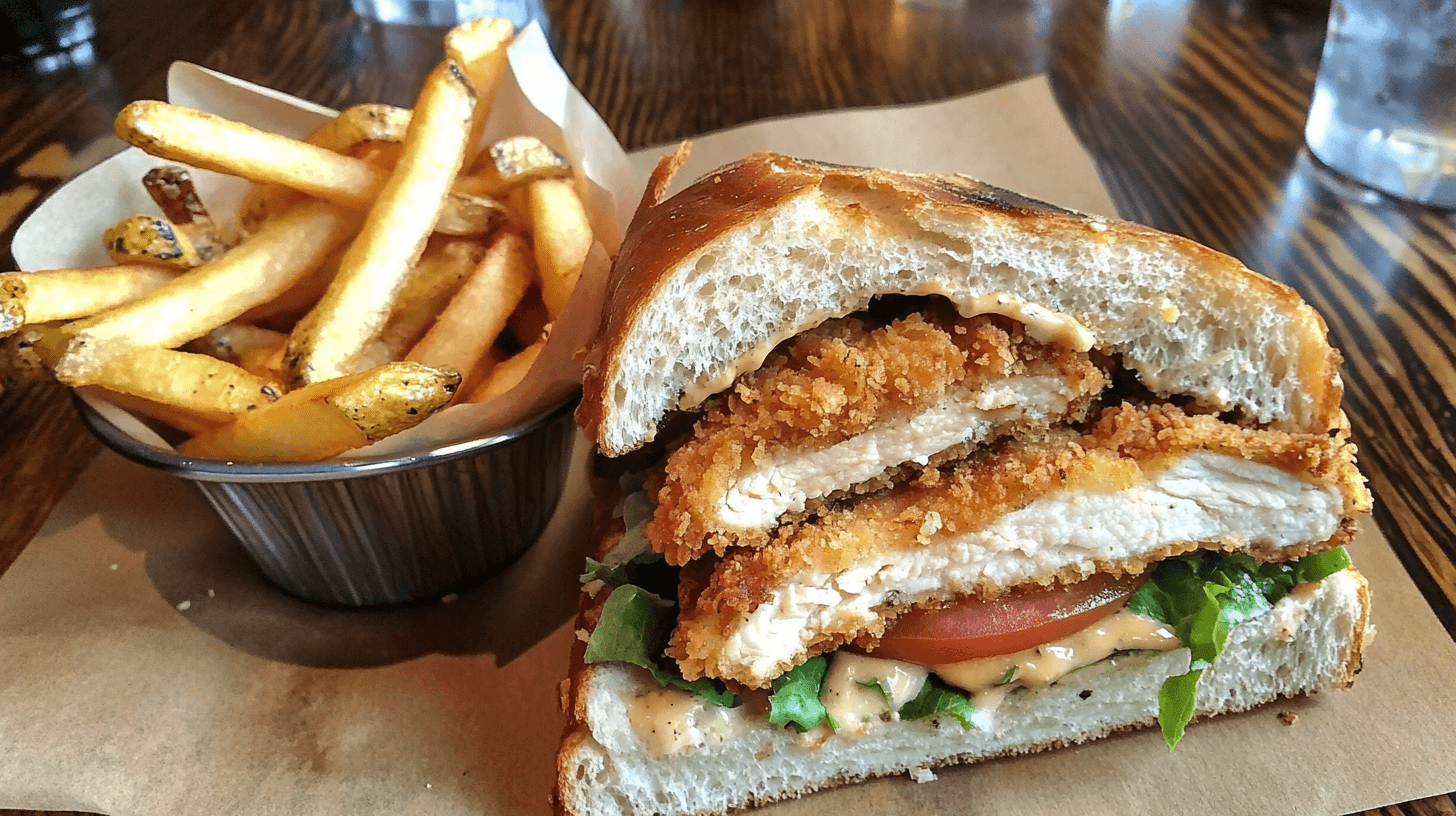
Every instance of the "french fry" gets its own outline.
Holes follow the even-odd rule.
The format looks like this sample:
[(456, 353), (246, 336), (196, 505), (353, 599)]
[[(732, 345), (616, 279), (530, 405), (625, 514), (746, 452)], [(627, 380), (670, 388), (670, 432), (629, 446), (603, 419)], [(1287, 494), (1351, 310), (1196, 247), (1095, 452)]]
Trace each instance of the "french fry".
[(485, 402), (510, 390), (522, 381), (546, 344), (546, 339), (542, 338), (490, 370), (475, 388), (467, 396), (465, 401), (471, 403)]
[(366, 103), (350, 107), (314, 131), (306, 140), (311, 144), (339, 153), (346, 153), (363, 144), (370, 142), (399, 143), (404, 140), (412, 114), (410, 110), (380, 103)]
[(26, 324), (26, 300), (27, 288), (19, 273), (6, 273), (0, 276), (0, 337), (4, 337), (16, 331)]
[(227, 423), (213, 418), (197, 415), (172, 405), (167, 405), (139, 397), (107, 390), (96, 386), (84, 386), (76, 389), (77, 393), (105, 400), (131, 413), (160, 422), (170, 427), (189, 435), (195, 435), (213, 430)]
[[(303, 142), (340, 154), (355, 155), (356, 149), (370, 145), (386, 145), (403, 141), (411, 114), (408, 110), (382, 104), (362, 104), (348, 108), (313, 131)], [(304, 197), (297, 190), (275, 183), (255, 183), (246, 196), (241, 211), (241, 221), (245, 231), (254, 232), (270, 217), (287, 209)], [(387, 170), (393, 167), (392, 162), (386, 164), (370, 161), (370, 165)]]
[[(392, 173), (368, 162), (302, 141), (264, 131), (201, 111), (152, 100), (141, 100), (126, 106), (116, 120), (117, 136), (154, 156), (236, 176), (264, 184), (273, 184), (357, 211), (368, 210), (381, 195)], [(245, 229), (256, 230), (294, 197), (277, 202), (265, 188), (256, 188), (245, 203), (242, 218)], [(457, 223), (475, 223), (465, 209), (479, 204), (472, 196), (451, 196), (443, 209)], [(463, 88), (465, 79), (457, 72), (455, 79)]]
[(454, 26), (444, 37), (444, 49), (446, 60), (458, 66), (476, 93), (476, 109), (469, 128), (468, 151), (462, 166), (468, 166), (473, 160), (475, 146), (479, 143), (490, 112), (494, 106), (495, 95), (507, 68), (507, 49), (514, 35), (514, 24), (507, 18), (480, 18)]
[(509, 316), (514, 310), (533, 279), (528, 244), (516, 233), (502, 233), (488, 249), (484, 258), (437, 318), (425, 336), (411, 350), (405, 359), (438, 368), (447, 368), (466, 374), (471, 372), (505, 327)]
[(185, 349), (211, 356), (234, 364), (252, 374), (274, 382), (283, 382), (282, 363), (283, 352), (288, 338), (287, 334), (240, 322), (224, 324), (186, 345)]
[(117, 264), (143, 263), (165, 265), (184, 270), (203, 264), (204, 260), (187, 233), (166, 219), (138, 213), (112, 225), (103, 233), (103, 245), (109, 257)]
[(448, 197), (448, 202), (434, 226), (435, 231), (449, 235), (465, 237), (489, 235), (511, 220), (511, 212), (497, 200), (488, 197), (451, 193)]
[(234, 319), (244, 312), (283, 293), (323, 262), (329, 252), (355, 232), (358, 217), (322, 202), (304, 202), (266, 225), (262, 231), (214, 262), (178, 276), (146, 296), (69, 326), (73, 338), (55, 369), (59, 379), (72, 385), (99, 384), (94, 378), (106, 360), (138, 347), (174, 348)]
[(571, 175), (571, 166), (566, 159), (537, 138), (529, 136), (518, 136), (501, 140), (489, 146), (466, 175), (462, 175), (455, 186), (456, 192), (487, 196), (501, 196), (513, 189), (532, 181), (547, 178), (563, 177)]
[(462, 398), (469, 394), (500, 364), (509, 357), (498, 344), (492, 344), (476, 362), (472, 370), (468, 373), (463, 373), (461, 385), (456, 395)]
[(216, 226), (197, 193), (187, 169), (177, 166), (162, 166), (149, 171), (143, 178), (143, 186), (163, 213), (164, 217), (189, 238), (203, 262), (213, 260), (226, 251), (227, 246), (218, 233)]
[(286, 379), (283, 364), (286, 338), (276, 346), (251, 348), (239, 353), (236, 363), (242, 369), (257, 376), (273, 382), (282, 382)]
[(179, 451), (190, 456), (243, 461), (302, 462), (322, 460), (416, 425), (449, 402), (459, 384), (459, 375), (412, 363), (391, 363), (364, 373), (317, 383), (287, 394), (276, 403), (244, 415), (228, 425), (193, 437), (179, 446)]
[(240, 322), (235, 322), (222, 325), (210, 331), (202, 337), (192, 341), (188, 345), (190, 350), (231, 362), (236, 362), (239, 356), (247, 352), (262, 349), (274, 349), (286, 342), (287, 335), (282, 333)]
[(294, 328), (285, 360), (291, 383), (296, 386), (344, 375), (384, 326), (393, 304), (413, 265), (421, 256), (464, 158), (475, 95), (458, 68), (447, 60), (427, 77), (416, 105), (400, 161), (368, 215), (364, 226), (344, 258), (338, 273), (318, 305)]
[(240, 322), (224, 324), (206, 335), (190, 342), (185, 349), (211, 356), (234, 364), (254, 375), (273, 382), (283, 382), (282, 358), (288, 335), (284, 333)]
[(41, 323), (85, 317), (128, 302), (154, 291), (177, 275), (176, 268), (155, 265), (132, 264), (110, 267), (0, 273), (0, 337), (27, 323)]
[(364, 162), (309, 143), (274, 134), (201, 111), (152, 100), (142, 100), (126, 105), (116, 120), (117, 136), (154, 156), (261, 182), (275, 183), (354, 210), (368, 209), (389, 174)]
[(70, 324), (62, 322), (29, 325), (16, 334), (25, 337), (31, 346), (31, 352), (52, 374), (71, 338), (71, 333), (66, 329)]
[(429, 242), (425, 252), (410, 274), (377, 341), (382, 347), (380, 354), (388, 360), (401, 360), (426, 332), (437, 314), (442, 310), (485, 256), (486, 246), (476, 241), (435, 236)]
[(367, 162), (375, 166), (390, 170), (397, 164), (401, 149), (401, 144), (393, 143), (370, 142), (361, 145), (349, 151), (349, 155)]
[(266, 302), (253, 307), (238, 317), (236, 322), (256, 324), (269, 322), (281, 319), (288, 319), (288, 327), (310, 309), (324, 293), (337, 271), (348, 245), (342, 245), (334, 248), (321, 264), (280, 295)]
[(572, 179), (545, 179), (530, 183), (528, 189), (528, 203), (542, 298), (552, 321), (559, 317), (580, 275), (593, 240), (585, 209)]
[(159, 348), (139, 348), (110, 359), (102, 365), (92, 384), (107, 390), (130, 395), (179, 409), (203, 418), (226, 422), (235, 415), (246, 413), (276, 400), (283, 391), (278, 384), (253, 375), (230, 363), (205, 355)]

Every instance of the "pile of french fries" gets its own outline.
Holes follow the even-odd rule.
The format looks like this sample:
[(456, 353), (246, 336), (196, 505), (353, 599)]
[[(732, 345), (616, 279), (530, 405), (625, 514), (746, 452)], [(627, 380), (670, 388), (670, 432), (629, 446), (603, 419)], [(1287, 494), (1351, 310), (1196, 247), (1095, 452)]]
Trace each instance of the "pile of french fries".
[(514, 27), (505, 19), (483, 19), (460, 25), (445, 35), (445, 60), (427, 77), (412, 111), (374, 103), (348, 109), (300, 141), (191, 109), (153, 101), (133, 102), (117, 118), (116, 131), (125, 141), (161, 159), (241, 177), (252, 183), (234, 230), (224, 229), (205, 208), (184, 167), (160, 166), (142, 181), (164, 216), (138, 215), (113, 225), (102, 237), (114, 267), (0, 273), (0, 378), (52, 377), (171, 429), (186, 455), (237, 461), (302, 462), (321, 460), (412, 427), (452, 402), (489, 400), (516, 385), (530, 368), (577, 281), (594, 238), (569, 163), (536, 138), (518, 136), (481, 148), (482, 132), (503, 74)]

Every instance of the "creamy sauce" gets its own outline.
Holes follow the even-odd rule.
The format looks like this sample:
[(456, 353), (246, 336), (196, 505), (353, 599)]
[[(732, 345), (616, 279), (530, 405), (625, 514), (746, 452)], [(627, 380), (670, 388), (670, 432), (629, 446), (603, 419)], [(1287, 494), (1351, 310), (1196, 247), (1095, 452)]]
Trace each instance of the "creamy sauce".
[(1074, 670), (1096, 663), (1118, 651), (1131, 650), (1168, 651), (1181, 645), (1176, 636), (1166, 625), (1154, 619), (1122, 610), (1068, 637), (1017, 653), (931, 667), (933, 672), (947, 683), (972, 693), (977, 709), (994, 710), (1009, 690), (1020, 687), (1033, 688), (1050, 684)]
[[(834, 729), (818, 726), (800, 738), (808, 746), (818, 745), (830, 736), (865, 736), (883, 724), (898, 721), (898, 710), (918, 696), (932, 671), (947, 683), (972, 693), (979, 727), (988, 727), (990, 715), (1013, 689), (1046, 686), (1073, 671), (1125, 650), (1168, 651), (1180, 645), (1175, 635), (1161, 622), (1123, 610), (1071, 636), (1014, 654), (928, 667), (902, 661), (875, 658), (844, 650), (833, 652), (820, 695)], [(633, 731), (651, 755), (659, 757), (681, 754), (732, 740), (762, 725), (762, 704), (755, 706), (746, 700), (734, 709), (705, 704), (689, 692), (671, 687), (650, 690), (628, 700), (628, 718)]]
[(1076, 392), (1061, 376), (1011, 377), (980, 389), (956, 392), (919, 414), (883, 423), (835, 445), (805, 453), (784, 452), (765, 465), (741, 475), (725, 492), (719, 508), (719, 519), (727, 525), (744, 528), (771, 527), (784, 512), (803, 512), (809, 499), (820, 498), (868, 480), (907, 461), (925, 465), (931, 457), (959, 443), (978, 442), (995, 434), (1005, 425), (1022, 420), (1047, 421), (1063, 413)]
[(841, 650), (832, 655), (820, 696), (837, 734), (866, 735), (882, 722), (897, 720), (899, 709), (919, 694), (929, 675), (929, 669), (906, 662), (875, 658)]
[[(1073, 317), (1007, 293), (975, 295), (950, 290), (936, 283), (903, 294), (916, 295), (940, 294), (951, 300), (964, 318), (984, 314), (997, 314), (1022, 322), (1029, 336), (1043, 343), (1055, 343), (1084, 353), (1094, 346), (1096, 339), (1090, 330)], [(722, 368), (704, 373), (687, 384), (682, 395), (672, 407), (679, 410), (693, 409), (711, 396), (729, 387), (741, 374), (758, 369), (773, 349), (797, 332), (775, 333), (745, 350), (734, 360), (724, 362)], [(816, 326), (838, 315), (819, 310), (799, 322), (806, 328)]]
[(648, 691), (632, 699), (628, 705), (628, 715), (633, 731), (652, 755), (662, 757), (728, 741), (750, 730), (752, 724), (745, 707), (727, 708), (704, 703), (687, 691), (669, 687)]
[(1009, 293), (995, 293), (978, 296), (956, 296), (950, 293), (946, 293), (956, 304), (961, 316), (968, 317), (983, 314), (998, 314), (1018, 321), (1023, 324), (1028, 335), (1042, 343), (1057, 344), (1082, 352), (1089, 351), (1095, 343), (1096, 338), (1084, 325), (1069, 315), (1051, 310), (1038, 304), (1029, 302)]

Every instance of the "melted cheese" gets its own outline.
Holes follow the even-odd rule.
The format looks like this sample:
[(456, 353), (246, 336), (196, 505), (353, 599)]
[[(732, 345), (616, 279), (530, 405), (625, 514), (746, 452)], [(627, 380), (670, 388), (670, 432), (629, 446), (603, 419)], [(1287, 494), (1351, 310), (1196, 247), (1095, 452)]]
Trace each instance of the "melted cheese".
[(1007, 424), (1024, 420), (1048, 422), (1062, 414), (1075, 393), (1060, 376), (1012, 377), (981, 390), (956, 392), (919, 414), (885, 423), (835, 445), (814, 451), (781, 453), (764, 466), (744, 474), (726, 490), (720, 505), (719, 519), (728, 526), (747, 528), (767, 528), (786, 512), (803, 512), (809, 499), (820, 498), (868, 480), (908, 461), (926, 465), (930, 457), (956, 445), (981, 441), (992, 436)]

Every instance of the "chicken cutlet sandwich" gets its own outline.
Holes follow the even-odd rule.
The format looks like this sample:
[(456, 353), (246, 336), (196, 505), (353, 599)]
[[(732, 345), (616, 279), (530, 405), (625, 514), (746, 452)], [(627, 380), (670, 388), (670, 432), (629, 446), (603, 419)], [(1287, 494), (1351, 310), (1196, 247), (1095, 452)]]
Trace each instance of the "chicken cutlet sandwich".
[(660, 201), (682, 152), (659, 165), (614, 265), (602, 330), (592, 350), (578, 419), (597, 447), (598, 546), (584, 579), (556, 797), (558, 810), (579, 815), (717, 813), (875, 776), (1083, 742), (1122, 729), (1159, 724), (1171, 748), (1192, 717), (1243, 710), (1277, 698), (1351, 683), (1368, 630), (1368, 587), (1343, 550), (1370, 504), (1340, 408), (1342, 386), (1322, 319), (1292, 291), (1205, 247), (1149, 229), (1057, 209), (969, 179), (854, 169), (756, 153)]

